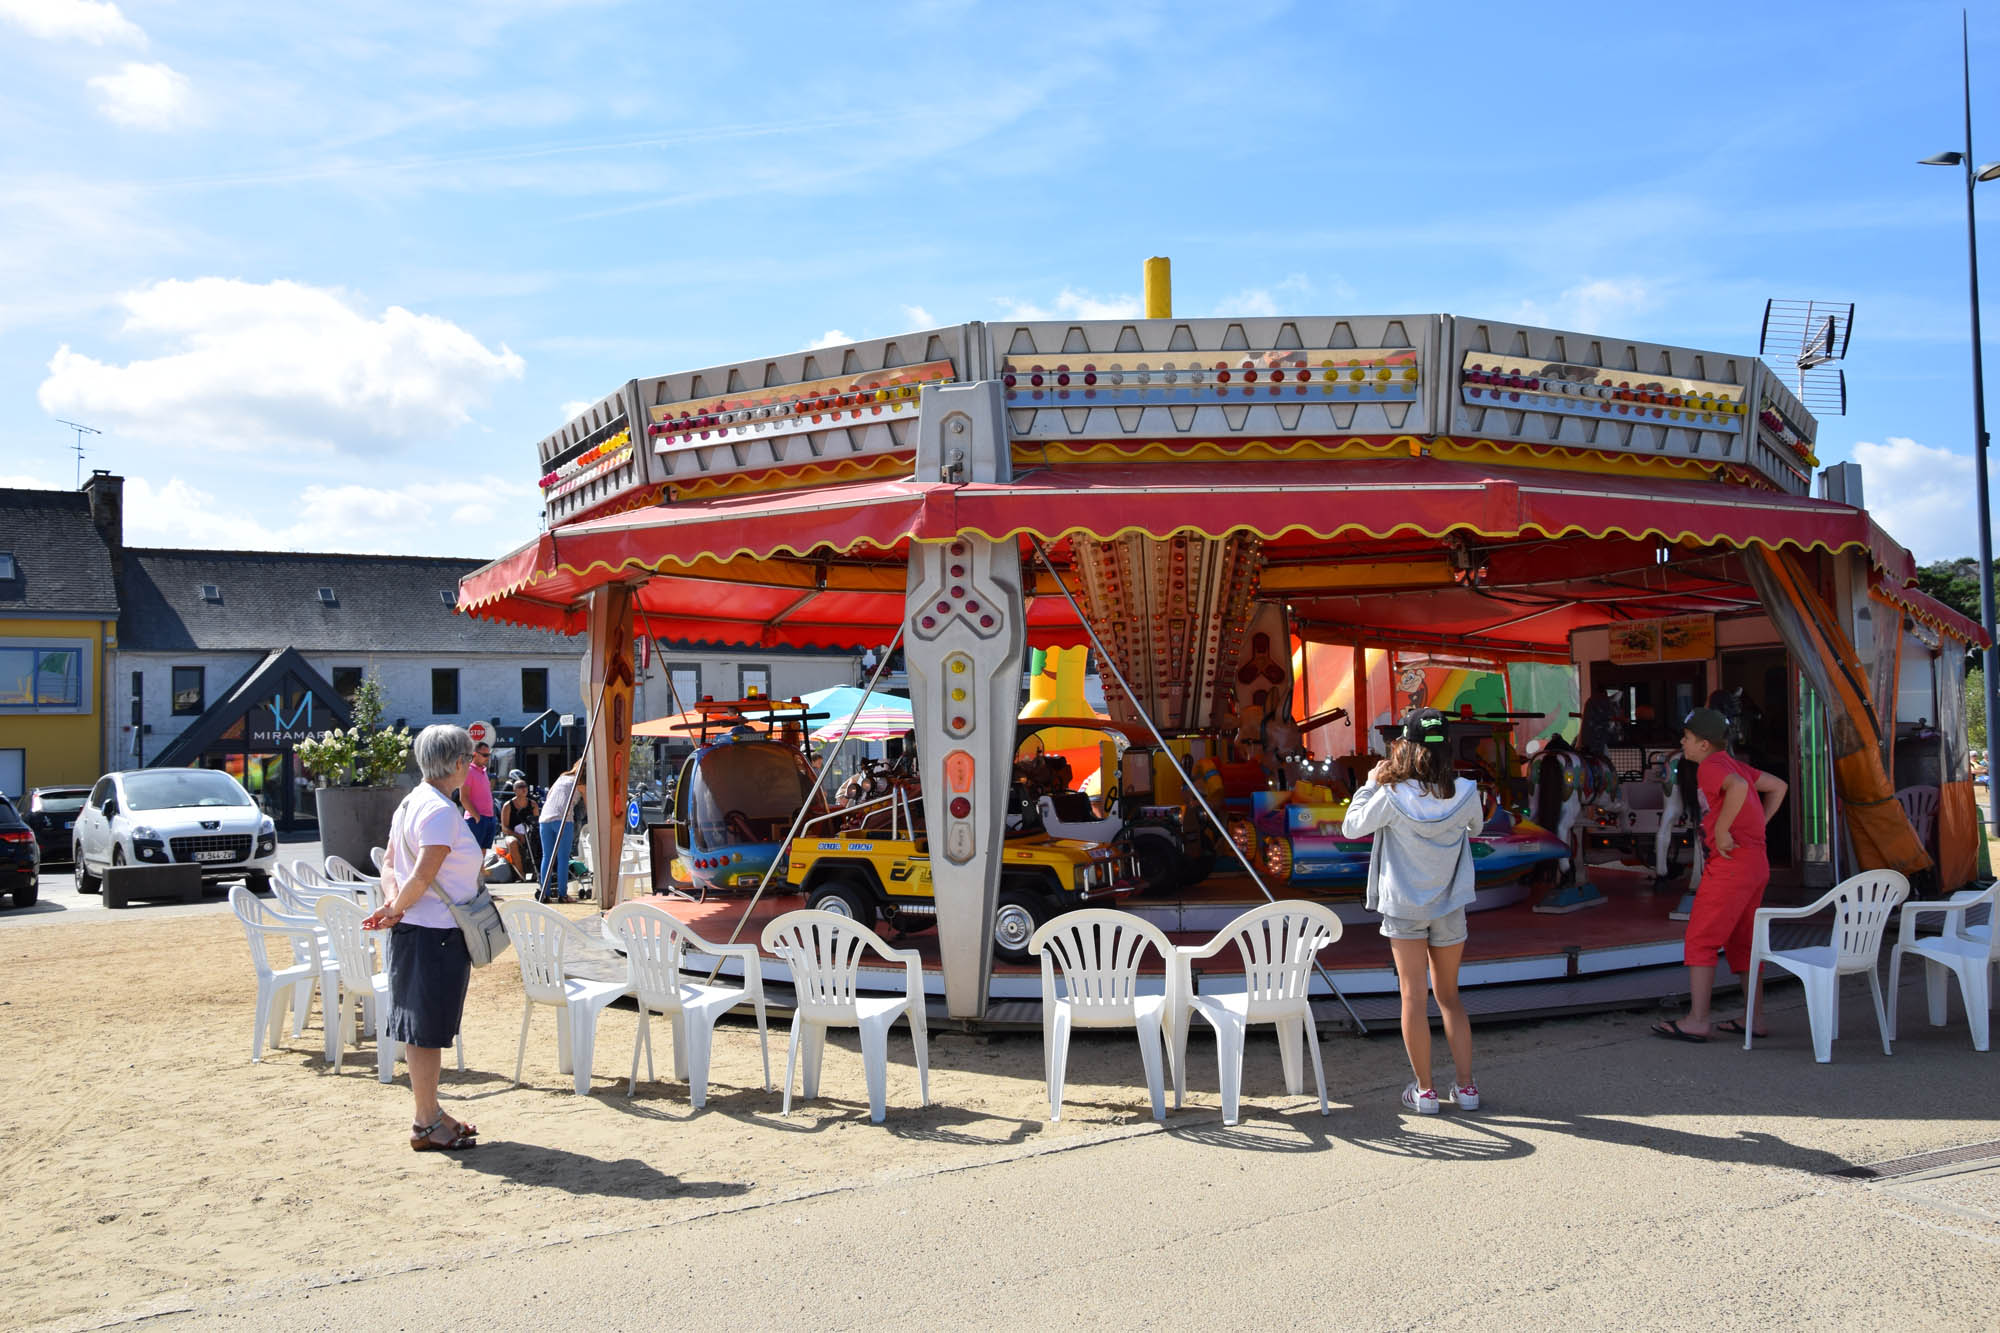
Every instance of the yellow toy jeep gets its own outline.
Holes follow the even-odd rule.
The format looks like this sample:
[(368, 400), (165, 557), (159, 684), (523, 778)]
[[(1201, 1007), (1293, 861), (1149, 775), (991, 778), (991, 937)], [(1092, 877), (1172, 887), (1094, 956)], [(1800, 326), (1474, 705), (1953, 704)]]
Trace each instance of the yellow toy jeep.
[[(904, 932), (936, 924), (927, 842), (904, 827), (888, 832), (815, 833), (808, 827), (790, 846), (787, 883), (807, 894), (807, 907), (847, 915), (872, 927), (880, 917)], [(1121, 846), (1032, 835), (1009, 838), (1005, 844), (993, 931), (996, 956), (1015, 963), (1026, 959), (1029, 940), (1042, 923), (1066, 911), (1136, 891), (1139, 883), (1129, 850)]]

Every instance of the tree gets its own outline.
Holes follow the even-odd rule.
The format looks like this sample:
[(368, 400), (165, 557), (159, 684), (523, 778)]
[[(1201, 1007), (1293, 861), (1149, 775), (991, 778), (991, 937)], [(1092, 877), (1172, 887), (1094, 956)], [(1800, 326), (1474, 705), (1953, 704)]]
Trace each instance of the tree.
[(1964, 679), (1965, 698), (1964, 707), (1967, 726), (1969, 748), (1984, 751), (1987, 745), (1983, 675), (1981, 669), (1967, 670)]

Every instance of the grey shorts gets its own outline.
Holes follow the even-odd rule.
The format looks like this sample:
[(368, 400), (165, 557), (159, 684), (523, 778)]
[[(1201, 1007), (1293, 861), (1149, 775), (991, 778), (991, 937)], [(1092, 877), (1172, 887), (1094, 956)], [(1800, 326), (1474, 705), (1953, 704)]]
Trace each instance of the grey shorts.
[(1427, 920), (1421, 920), (1383, 915), (1379, 929), (1382, 936), (1392, 939), (1427, 940), (1430, 947), (1447, 947), (1463, 943), (1469, 937), (1465, 908), (1458, 908), (1443, 916)]

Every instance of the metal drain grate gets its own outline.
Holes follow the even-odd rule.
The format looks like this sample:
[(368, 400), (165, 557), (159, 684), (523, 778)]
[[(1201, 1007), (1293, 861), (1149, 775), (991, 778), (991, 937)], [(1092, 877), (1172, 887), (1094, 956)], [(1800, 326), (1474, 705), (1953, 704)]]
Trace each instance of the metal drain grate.
[(1945, 1166), (1991, 1158), (2000, 1159), (2000, 1139), (1996, 1139), (1907, 1157), (1870, 1165), (1853, 1166), (1829, 1173), (1837, 1177), (1864, 1180), (1881, 1180), (1911, 1175)]

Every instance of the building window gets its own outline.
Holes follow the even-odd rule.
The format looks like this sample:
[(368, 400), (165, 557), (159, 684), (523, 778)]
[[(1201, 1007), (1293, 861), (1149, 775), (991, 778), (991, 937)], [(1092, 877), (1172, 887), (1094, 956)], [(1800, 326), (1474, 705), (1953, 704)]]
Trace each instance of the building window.
[(13, 552), (0, 552), (0, 581), (11, 581), (18, 577), (18, 565)]
[(684, 711), (692, 708), (701, 700), (701, 668), (697, 666), (677, 666), (670, 669), (668, 673), (672, 688), (672, 703), (674, 711)]
[(739, 682), (738, 698), (770, 697), (770, 673), (768, 667), (744, 665), (738, 668)]
[(14, 643), (0, 645), (0, 708), (21, 711), (77, 711), (82, 706), (82, 655), (75, 647)]
[(177, 666), (172, 669), (172, 713), (177, 716), (198, 715), (205, 711), (205, 668), (200, 666)]
[(546, 711), (548, 707), (548, 667), (523, 667), (521, 671), (521, 708), (531, 715)]
[(455, 716), (459, 710), (459, 670), (454, 668), (438, 668), (432, 670), (432, 714), (439, 716)]
[(337, 666), (332, 669), (331, 682), (336, 693), (345, 700), (351, 703), (364, 677), (364, 669), (360, 667), (341, 667)]
[(0, 748), (0, 793), (16, 800), (25, 795), (25, 748)]

